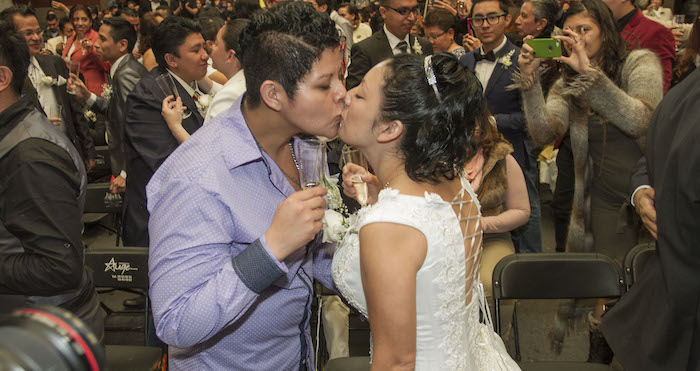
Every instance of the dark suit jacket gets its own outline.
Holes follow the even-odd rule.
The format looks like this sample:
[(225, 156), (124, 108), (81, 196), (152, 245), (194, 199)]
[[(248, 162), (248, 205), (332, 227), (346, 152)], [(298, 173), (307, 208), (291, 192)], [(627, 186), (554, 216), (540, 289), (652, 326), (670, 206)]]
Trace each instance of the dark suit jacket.
[(116, 177), (120, 174), (122, 170), (126, 170), (124, 154), (124, 146), (123, 142), (124, 132), (124, 124), (126, 108), (126, 102), (128, 94), (133, 90), (143, 76), (149, 71), (130, 54), (127, 54), (117, 67), (113, 79), (111, 79), (112, 95), (108, 101), (99, 96), (93, 107), (97, 110), (106, 115), (106, 125), (109, 141), (109, 146), (112, 175)]
[[(67, 93), (65, 85), (59, 86), (54, 85), (52, 88), (57, 101), (58, 105), (62, 107), (62, 118), (67, 130), (66, 134), (78, 151), (84, 160), (96, 158), (96, 152), (93, 140), (89, 133), (90, 125), (84, 115), (82, 105), (76, 100), (74, 96)], [(65, 62), (61, 58), (51, 55), (37, 55), (36, 58), (45, 75), (50, 76), (56, 79), (61, 76), (68, 81), (68, 69)], [(22, 93), (31, 96), (38, 110), (44, 112), (39, 103), (37, 92), (28, 77), (26, 78)]]
[[(512, 154), (522, 168), (526, 169), (536, 164), (529, 164), (524, 142), (526, 123), (522, 109), (520, 92), (516, 89), (510, 90), (505, 88), (513, 83), (512, 76), (518, 68), (518, 57), (521, 49), (507, 40), (505, 46), (495, 55), (499, 59), (514, 51), (510, 58), (511, 66), (506, 66), (498, 61), (489, 80), (484, 93), (487, 100), (488, 109), (496, 119), (499, 132), (512, 144), (514, 150)], [(471, 71), (475, 70), (475, 54), (481, 52), (478, 48), (466, 54), (460, 59), (460, 63)]]
[[(148, 246), (148, 224), (149, 214), (147, 210), (146, 193), (146, 186), (155, 172), (164, 161), (178, 146), (178, 142), (172, 134), (161, 114), (162, 102), (165, 96), (154, 79), (166, 71), (158, 67), (145, 74), (128, 96), (126, 102), (126, 116), (124, 128), (125, 135), (124, 142), (128, 179), (126, 190), (124, 210), (123, 233), (124, 244), (134, 246)], [(191, 134), (203, 125), (203, 119), (196, 107), (194, 100), (179, 83), (175, 81), (181, 98), (191, 115), (182, 122), (183, 127)]]
[[(383, 29), (380, 29), (380, 31), (376, 32), (368, 38), (352, 46), (351, 53), (351, 62), (348, 68), (348, 75), (346, 81), (346, 86), (348, 90), (360, 84), (365, 74), (374, 66), (384, 60), (393, 56), (392, 48), (391, 50), (388, 39)], [(432, 47), (429, 41), (419, 36), (417, 39), (421, 48), (422, 55), (428, 55), (432, 54)], [(416, 39), (415, 35), (409, 35), (410, 46), (412, 49)]]
[(608, 342), (626, 370), (700, 370), (700, 249), (698, 245), (700, 234), (698, 223), (700, 216), (700, 184), (697, 179), (700, 172), (700, 148), (697, 143), (700, 133), (698, 122), (700, 109), (700, 69), (696, 71), (669, 92), (657, 107), (647, 134), (647, 167), (650, 183), (655, 189), (655, 201), (658, 231), (657, 254), (652, 256), (630, 291), (604, 316), (601, 327)]

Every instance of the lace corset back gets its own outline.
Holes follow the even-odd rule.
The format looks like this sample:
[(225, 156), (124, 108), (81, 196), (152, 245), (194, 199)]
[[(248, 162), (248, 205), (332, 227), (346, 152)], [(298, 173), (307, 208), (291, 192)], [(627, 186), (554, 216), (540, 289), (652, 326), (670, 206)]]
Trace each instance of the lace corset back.
[(465, 256), (465, 281), (466, 294), (465, 305), (469, 306), (472, 303), (474, 291), (473, 289), (474, 285), (479, 283), (479, 265), (482, 248), (483, 232), (480, 221), (481, 214), (479, 205), (476, 196), (472, 190), (466, 179), (461, 177), (462, 187), (460, 191), (454, 198), (451, 203), (459, 222), (464, 242)]

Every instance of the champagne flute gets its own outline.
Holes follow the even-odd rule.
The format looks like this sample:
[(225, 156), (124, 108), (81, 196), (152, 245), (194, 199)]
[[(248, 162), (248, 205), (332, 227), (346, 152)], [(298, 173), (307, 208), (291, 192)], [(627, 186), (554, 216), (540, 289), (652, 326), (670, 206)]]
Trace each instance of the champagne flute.
[[(78, 61), (70, 60), (69, 62), (68, 60), (69, 73), (74, 74), (74, 75), (79, 77), (80, 69), (80, 61)], [(73, 87), (71, 84), (67, 84), (67, 90), (66, 88), (67, 93), (72, 94), (70, 95), (75, 95), (75, 90), (74, 92)]]
[[(163, 93), (164, 94), (164, 98), (171, 95), (176, 99), (179, 97), (178, 89), (172, 76), (168, 71), (156, 77), (155, 81)], [(184, 119), (188, 118), (193, 112), (182, 112), (183, 118)], [(184, 101), (183, 104), (184, 107)]]
[[(366, 170), (368, 170), (368, 164), (366, 159), (360, 151), (350, 146), (345, 145), (342, 150), (342, 157), (345, 164), (352, 163), (362, 167)], [(350, 178), (357, 195), (357, 200), (363, 207), (367, 205), (368, 197), (368, 187), (366, 182), (362, 180), (362, 174), (353, 174)]]
[(296, 141), (296, 157), (298, 162), (300, 175), (300, 186), (304, 189), (311, 188), (322, 184), (323, 180), (323, 175), (325, 174), (326, 158), (325, 143), (317, 138), (310, 138)]

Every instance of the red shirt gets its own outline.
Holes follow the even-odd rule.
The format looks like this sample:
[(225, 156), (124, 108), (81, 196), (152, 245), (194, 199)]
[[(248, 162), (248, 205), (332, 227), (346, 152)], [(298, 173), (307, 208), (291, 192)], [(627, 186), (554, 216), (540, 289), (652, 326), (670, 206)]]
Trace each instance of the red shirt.
[(659, 57), (663, 71), (664, 91), (667, 91), (670, 86), (672, 77), (672, 66), (676, 59), (675, 44), (674, 36), (670, 30), (659, 23), (645, 17), (640, 9), (636, 9), (636, 12), (624, 28), (621, 34), (623, 38), (627, 43), (630, 50), (643, 48), (651, 50)]

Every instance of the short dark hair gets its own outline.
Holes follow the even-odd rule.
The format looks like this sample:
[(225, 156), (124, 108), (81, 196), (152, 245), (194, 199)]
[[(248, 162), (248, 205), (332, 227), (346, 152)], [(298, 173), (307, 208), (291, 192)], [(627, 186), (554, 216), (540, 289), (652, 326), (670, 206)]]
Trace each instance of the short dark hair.
[(428, 12), (423, 22), (423, 27), (436, 26), (446, 33), (450, 29), (455, 29), (455, 16), (447, 10), (439, 8), (431, 8)]
[(167, 14), (167, 16), (173, 16), (173, 12), (171, 8), (170, 10), (170, 7), (166, 5), (161, 5), (156, 8), (155, 11), (160, 10), (166, 10)]
[(473, 0), (473, 2), (470, 13), (470, 18), (473, 14), (474, 10), (476, 4), (489, 1), (496, 1), (499, 3), (499, 7), (502, 11), (506, 13), (510, 13), (513, 3), (509, 0)]
[(254, 108), (261, 103), (260, 87), (265, 80), (275, 81), (282, 85), (288, 97), (293, 100), (300, 80), (310, 72), (315, 62), (319, 60), (324, 50), (340, 46), (340, 38), (334, 23), (329, 16), (318, 12), (308, 3), (298, 2), (287, 2), (272, 7), (269, 11), (256, 13), (251, 21), (243, 30), (240, 37), (241, 52), (238, 57), (243, 66), (247, 90), (247, 104)]
[(25, 17), (32, 16), (38, 19), (36, 12), (33, 8), (25, 5), (18, 5), (11, 7), (7, 8), (0, 12), (0, 19), (4, 20), (13, 26), (13, 30), (17, 31), (15, 22), (13, 18), (16, 16)]
[(238, 56), (240, 52), (240, 43), (239, 41), (241, 32), (250, 21), (246, 19), (236, 19), (231, 21), (227, 22), (225, 30), (222, 36), (223, 41), (225, 46), (227, 50), (234, 50)]
[(90, 9), (85, 5), (81, 4), (75, 4), (71, 9), (69, 14), (69, 18), (72, 20), (74, 16), (78, 11), (82, 11), (86, 13), (88, 19), (92, 22), (92, 13)]
[(46, 17), (46, 21), (53, 21), (58, 19), (55, 13), (47, 13)]
[(10, 87), (17, 95), (21, 94), (24, 82), (27, 76), (30, 59), (29, 49), (26, 41), (24, 37), (15, 31), (14, 23), (6, 21), (5, 14), (0, 22), (0, 34), (4, 35), (0, 39), (0, 65), (8, 67), (11, 71), (13, 75)]
[(216, 38), (216, 36), (221, 27), (223, 27), (225, 23), (220, 17), (211, 18), (205, 17), (207, 18), (199, 18), (198, 21), (201, 27), (202, 31), (202, 35), (205, 41), (210, 41), (208, 40), (214, 41)]
[(182, 17), (168, 17), (161, 22), (156, 29), (152, 37), (152, 48), (158, 65), (162, 68), (166, 68), (167, 64), (164, 57), (168, 53), (178, 56), (177, 48), (184, 43), (186, 38), (193, 33), (201, 33), (201, 28), (198, 23), (190, 19)]
[(121, 12), (120, 16), (123, 17), (137, 17), (138, 19), (139, 15), (138, 12), (136, 10), (129, 8), (124, 8)]
[(222, 15), (220, 10), (216, 8), (211, 6), (207, 6), (207, 7), (200, 8), (199, 12), (197, 13), (197, 17), (200, 18), (219, 18), (223, 19)]
[(474, 74), (459, 64), (458, 58), (451, 53), (442, 52), (432, 57), (432, 66), (437, 81), (438, 97), (427, 79), (424, 64), (424, 57), (411, 54), (397, 55), (387, 64), (389, 71), (385, 75), (379, 122), (399, 120), (403, 123), (404, 131), (399, 146), (405, 162), (405, 169), (408, 176), (415, 181), (439, 182), (445, 179), (454, 179), (478, 150), (474, 135), (474, 129), (483, 120), (487, 119), (487, 107), (481, 84)]
[(132, 52), (137, 39), (137, 34), (133, 26), (126, 20), (122, 18), (118, 17), (111, 17), (103, 20), (103, 25), (106, 25), (110, 27), (110, 31), (109, 33), (115, 43), (123, 39), (127, 40), (127, 52), (130, 53)]
[(59, 29), (62, 33), (64, 31), (65, 25), (70, 23), (71, 22), (69, 18), (67, 16), (63, 16), (65, 17), (60, 18), (58, 25), (59, 25)]
[(257, 12), (262, 10), (259, 0), (238, 0), (233, 3), (233, 10), (235, 18), (239, 18), (252, 19), (253, 14)]
[(347, 7), (349, 15), (350, 14), (351, 14), (355, 16), (355, 20), (358, 21), (359, 19), (359, 13), (358, 8), (354, 5), (350, 3), (341, 3), (337, 8), (338, 10), (344, 7)]
[(325, 5), (327, 6), (325, 12), (325, 13), (329, 14), (332, 9), (331, 8), (333, 2), (329, 0), (316, 0), (316, 3), (318, 7)]

